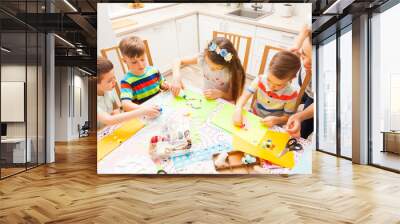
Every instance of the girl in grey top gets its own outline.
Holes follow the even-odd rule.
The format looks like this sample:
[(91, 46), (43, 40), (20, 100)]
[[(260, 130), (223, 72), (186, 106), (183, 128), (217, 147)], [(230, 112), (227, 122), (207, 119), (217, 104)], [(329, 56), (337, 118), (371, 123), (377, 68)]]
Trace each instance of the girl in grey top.
[(173, 72), (173, 80), (171, 90), (174, 96), (179, 95), (180, 90), (183, 88), (181, 75), (179, 70), (181, 66), (193, 64), (198, 64), (202, 70), (203, 82), (203, 94), (208, 99), (214, 99), (221, 98), (229, 101), (236, 102), (243, 90), (245, 82), (245, 72), (237, 53), (232, 43), (227, 38), (221, 37), (216, 37), (206, 46), (208, 47), (195, 58), (178, 60), (174, 65)]

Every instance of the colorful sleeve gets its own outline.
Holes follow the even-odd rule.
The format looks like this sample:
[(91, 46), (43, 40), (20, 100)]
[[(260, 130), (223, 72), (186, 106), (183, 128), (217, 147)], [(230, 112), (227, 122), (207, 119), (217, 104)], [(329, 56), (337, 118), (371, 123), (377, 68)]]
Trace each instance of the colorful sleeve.
[(289, 99), (285, 102), (284, 107), (284, 113), (287, 114), (294, 114), (295, 112), (295, 108), (298, 95), (297, 91), (294, 90), (289, 96)]
[(121, 90), (120, 97), (121, 101), (125, 100), (129, 100), (133, 101), (135, 100), (134, 96), (133, 91), (130, 84), (124, 79), (121, 82)]
[(253, 94), (255, 93), (258, 87), (259, 77), (257, 77), (257, 79), (256, 77), (246, 89), (248, 89), (246, 90)]

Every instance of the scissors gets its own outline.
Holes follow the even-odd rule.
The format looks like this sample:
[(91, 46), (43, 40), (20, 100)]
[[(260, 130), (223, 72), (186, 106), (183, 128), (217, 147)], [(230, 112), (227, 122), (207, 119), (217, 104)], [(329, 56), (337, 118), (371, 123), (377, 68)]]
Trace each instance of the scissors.
[(284, 155), (290, 151), (298, 151), (303, 150), (303, 146), (294, 138), (290, 138), (284, 150), (282, 150), (278, 156), (278, 158), (280, 158)]

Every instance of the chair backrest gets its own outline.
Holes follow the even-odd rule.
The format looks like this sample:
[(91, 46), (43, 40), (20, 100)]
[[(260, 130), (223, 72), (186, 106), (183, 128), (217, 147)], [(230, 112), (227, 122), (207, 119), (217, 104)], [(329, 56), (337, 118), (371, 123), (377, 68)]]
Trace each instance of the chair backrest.
[[(126, 65), (123, 61), (122, 55), (118, 46), (114, 46), (109, 48), (103, 49), (101, 49), (100, 52), (103, 58), (110, 59), (108, 55), (110, 52), (114, 52), (117, 54), (117, 58), (122, 69), (122, 73), (125, 74), (126, 74), (127, 70), (127, 66)], [(143, 40), (145, 47), (145, 53), (148, 61), (148, 65), (153, 66), (153, 63), (148, 44), (147, 40)], [(120, 94), (119, 81), (116, 77), (117, 83), (117, 84), (115, 88), (118, 95), (119, 96)]]
[[(263, 55), (261, 61), (260, 69), (258, 74), (260, 75), (264, 74), (266, 65), (269, 58), (268, 58), (271, 51), (281, 51), (285, 50), (285, 49), (272, 46), (268, 45), (266, 45), (264, 49)], [(295, 106), (294, 111), (297, 111), (299, 105), (304, 94), (305, 90), (309, 84), (311, 80), (311, 71), (306, 71), (306, 75), (300, 88), (298, 96), (296, 102)], [(252, 106), (255, 99), (255, 97), (253, 97)]]
[(213, 38), (214, 38), (218, 36), (223, 36), (231, 41), (235, 49), (238, 53), (239, 55), (240, 50), (240, 46), (241, 40), (245, 40), (246, 41), (244, 53), (244, 57), (242, 61), (243, 64), (242, 65), (244, 69), (245, 73), (247, 71), (247, 67), (248, 63), (250, 50), (252, 38), (250, 37), (240, 35), (231, 33), (221, 32), (217, 31), (213, 31)]

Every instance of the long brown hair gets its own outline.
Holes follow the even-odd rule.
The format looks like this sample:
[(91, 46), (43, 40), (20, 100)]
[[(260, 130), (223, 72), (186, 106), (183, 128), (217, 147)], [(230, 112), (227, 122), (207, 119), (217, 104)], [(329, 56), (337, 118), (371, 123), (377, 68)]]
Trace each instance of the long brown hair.
[[(209, 43), (204, 51), (204, 55), (214, 63), (220, 65), (224, 66), (224, 68), (228, 68), (231, 75), (229, 85), (229, 93), (235, 103), (242, 93), (245, 82), (245, 72), (237, 52), (229, 39), (222, 37), (216, 37)], [(225, 61), (225, 59), (214, 51), (209, 51), (208, 48), (212, 42), (216, 44), (220, 49), (225, 49), (232, 54), (232, 59), (229, 61)]]

